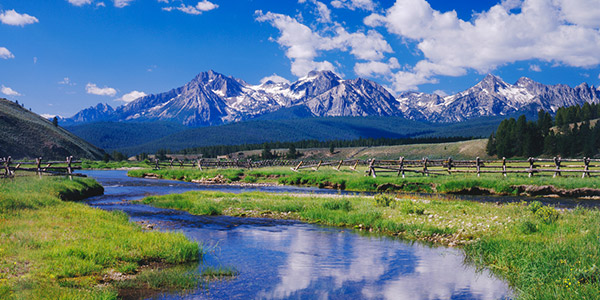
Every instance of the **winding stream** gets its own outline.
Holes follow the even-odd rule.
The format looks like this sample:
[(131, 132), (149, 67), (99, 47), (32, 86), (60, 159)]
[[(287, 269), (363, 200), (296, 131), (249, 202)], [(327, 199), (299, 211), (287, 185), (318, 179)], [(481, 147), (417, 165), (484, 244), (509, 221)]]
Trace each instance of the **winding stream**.
[(188, 294), (161, 294), (157, 299), (392, 299), (509, 299), (512, 293), (506, 283), (492, 276), (486, 271), (478, 271), (472, 266), (463, 264), (464, 256), (460, 250), (441, 247), (433, 247), (386, 237), (359, 234), (351, 230), (321, 226), (292, 221), (216, 216), (196, 216), (180, 211), (161, 209), (129, 202), (150, 195), (177, 193), (193, 190), (216, 190), (228, 192), (264, 191), (269, 192), (338, 193), (337, 191), (308, 188), (273, 186), (275, 187), (203, 186), (197, 184), (164, 180), (128, 178), (125, 171), (85, 171), (87, 175), (93, 177), (105, 187), (105, 195), (88, 199), (90, 205), (108, 210), (119, 209), (129, 214), (132, 221), (147, 221), (156, 225), (161, 230), (173, 230), (182, 232), (188, 237), (201, 243), (209, 249), (199, 267), (199, 272), (207, 266), (220, 267), (233, 267), (239, 271), (239, 275), (232, 279), (213, 282)]

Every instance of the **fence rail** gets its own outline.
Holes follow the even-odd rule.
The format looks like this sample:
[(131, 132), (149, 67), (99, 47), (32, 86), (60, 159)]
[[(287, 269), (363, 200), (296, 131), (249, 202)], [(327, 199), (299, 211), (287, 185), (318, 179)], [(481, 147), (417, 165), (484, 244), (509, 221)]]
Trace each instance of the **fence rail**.
[(35, 162), (31, 161), (13, 161), (11, 157), (8, 157), (0, 158), (0, 177), (14, 177), (16, 171), (30, 172), (34, 172), (39, 175), (45, 174), (54, 175), (64, 175), (85, 177), (85, 175), (72, 172), (75, 170), (80, 170), (82, 161), (73, 160), (73, 156), (66, 157), (66, 161), (43, 161), (42, 157), (36, 158)]

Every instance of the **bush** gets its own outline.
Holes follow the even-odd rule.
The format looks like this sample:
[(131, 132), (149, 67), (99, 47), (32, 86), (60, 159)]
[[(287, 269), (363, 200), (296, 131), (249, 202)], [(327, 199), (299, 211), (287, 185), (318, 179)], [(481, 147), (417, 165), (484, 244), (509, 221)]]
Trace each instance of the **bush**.
[(407, 214), (415, 214), (420, 215), (424, 214), (425, 210), (425, 208), (422, 204), (414, 202), (410, 200), (404, 200), (406, 201), (401, 201), (399, 207), (400, 207), (400, 211)]
[(531, 212), (535, 214), (543, 205), (540, 201), (533, 201), (529, 203), (528, 208)]
[(396, 201), (395, 197), (385, 194), (376, 194), (374, 197), (375, 205), (379, 207), (390, 207), (390, 205), (393, 205)]
[(529, 234), (534, 233), (538, 231), (538, 225), (531, 221), (527, 220), (521, 223), (520, 223), (518, 227), (521, 232), (525, 234)]
[(558, 210), (557, 212), (555, 208), (548, 206), (543, 206), (536, 211), (535, 214), (540, 220), (546, 224), (551, 224), (555, 222), (558, 219), (559, 215)]

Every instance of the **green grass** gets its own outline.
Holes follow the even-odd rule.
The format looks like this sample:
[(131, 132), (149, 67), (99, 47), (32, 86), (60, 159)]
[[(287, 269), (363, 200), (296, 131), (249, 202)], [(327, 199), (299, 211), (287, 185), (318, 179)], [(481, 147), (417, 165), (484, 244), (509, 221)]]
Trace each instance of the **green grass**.
[(153, 167), (150, 162), (139, 161), (111, 161), (107, 162), (101, 161), (83, 160), (81, 166), (84, 169), (108, 169), (131, 168), (149, 168)]
[(210, 209), (225, 215), (294, 219), (323, 224), (353, 228), (397, 236), (407, 239), (426, 241), (446, 245), (462, 247), (467, 255), (467, 259), (478, 266), (488, 268), (494, 273), (507, 280), (517, 292), (520, 299), (600, 299), (600, 291), (600, 211), (577, 208), (571, 211), (558, 211), (546, 206), (517, 203), (503, 205), (431, 198), (427, 199), (403, 195), (396, 197), (386, 194), (387, 199), (376, 199), (372, 197), (360, 197), (277, 195), (256, 192), (237, 194), (217, 192), (188, 192), (183, 194), (147, 197), (142, 202), (158, 207), (179, 209), (199, 214)]
[(374, 192), (387, 190), (392, 191), (437, 193), (460, 193), (473, 188), (488, 190), (491, 194), (515, 195), (519, 192), (516, 186), (523, 185), (551, 185), (561, 189), (591, 188), (600, 189), (600, 177), (584, 178), (577, 176), (551, 178), (551, 176), (535, 176), (530, 178), (525, 175), (511, 174), (507, 177), (497, 174), (482, 174), (480, 178), (473, 174), (426, 176), (407, 173), (405, 178), (387, 174), (375, 178), (364, 176), (364, 167), (358, 173), (345, 168), (339, 172), (329, 167), (323, 167), (317, 171), (305, 170), (294, 172), (285, 167), (274, 167), (257, 169), (209, 169), (201, 171), (196, 169), (167, 168), (159, 170), (146, 169), (129, 171), (128, 175), (134, 177), (141, 177), (145, 174), (150, 173), (157, 174), (160, 178), (190, 181), (205, 178), (213, 178), (222, 174), (230, 183), (274, 183), (278, 184), (323, 187), (334, 187), (345, 190)]
[(90, 179), (76, 179), (27, 177), (0, 181), (0, 263), (0, 299), (113, 299), (117, 297), (117, 289), (111, 285), (101, 285), (104, 276), (113, 272), (136, 273), (142, 265), (151, 263), (177, 264), (199, 260), (200, 252), (198, 244), (187, 240), (182, 233), (145, 232), (139, 225), (129, 222), (127, 214), (119, 211), (108, 212), (79, 203), (60, 201), (77, 199), (101, 188), (96, 182)]

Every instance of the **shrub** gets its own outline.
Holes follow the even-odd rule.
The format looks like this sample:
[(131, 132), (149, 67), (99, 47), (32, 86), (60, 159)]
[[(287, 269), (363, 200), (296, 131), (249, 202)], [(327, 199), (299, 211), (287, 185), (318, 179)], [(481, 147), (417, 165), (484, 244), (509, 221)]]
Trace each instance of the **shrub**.
[(425, 210), (425, 208), (422, 204), (414, 202), (410, 200), (404, 200), (406, 201), (401, 201), (399, 207), (400, 207), (400, 211), (407, 214), (415, 214), (420, 215), (424, 214)]
[(538, 209), (535, 213), (535, 214), (540, 220), (546, 224), (551, 224), (555, 222), (558, 219), (559, 215), (558, 211), (552, 207), (548, 206), (542, 206), (542, 207)]
[(520, 223), (518, 227), (521, 232), (525, 234), (529, 234), (534, 233), (538, 231), (538, 225), (531, 221), (527, 220), (521, 223)]
[(531, 212), (535, 214), (543, 205), (540, 201), (533, 201), (529, 203), (528, 208)]
[(385, 194), (376, 194), (374, 197), (375, 205), (381, 207), (390, 207), (390, 205), (393, 205), (396, 201), (395, 197)]

